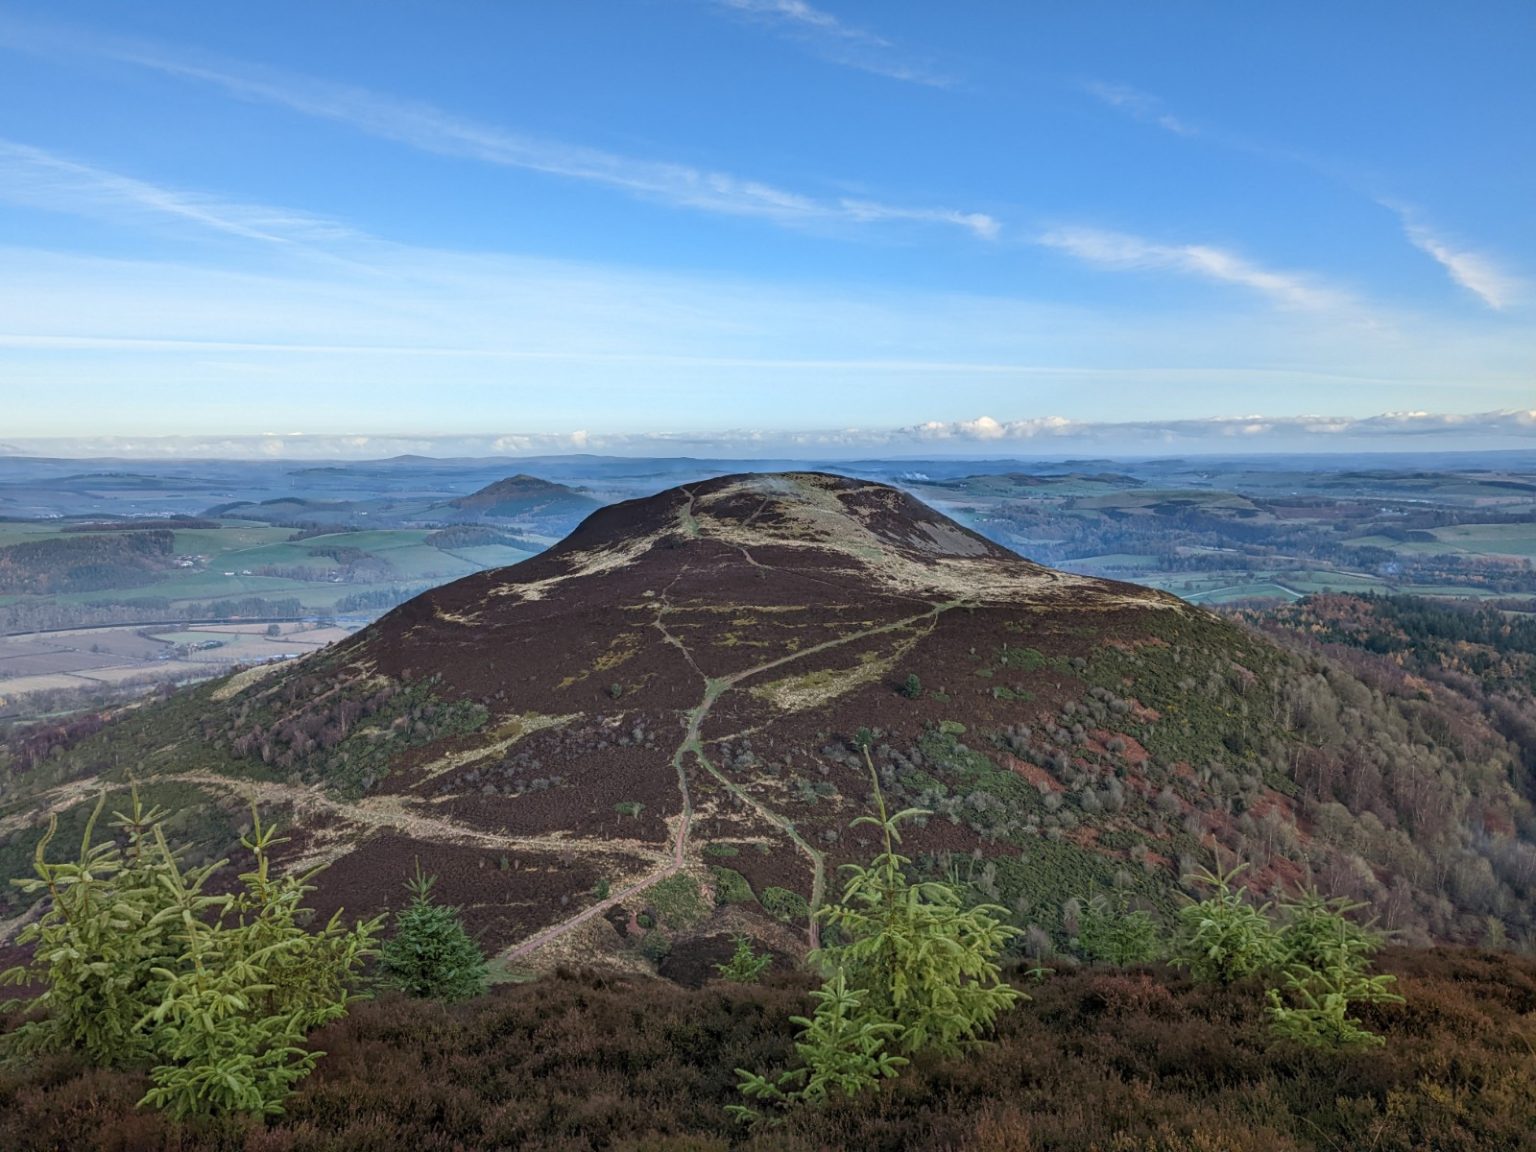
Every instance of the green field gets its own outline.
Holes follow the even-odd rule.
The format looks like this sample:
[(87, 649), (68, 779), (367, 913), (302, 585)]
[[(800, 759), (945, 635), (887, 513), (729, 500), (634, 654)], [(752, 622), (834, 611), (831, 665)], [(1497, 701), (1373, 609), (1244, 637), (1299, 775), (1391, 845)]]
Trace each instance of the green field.
[(1158, 562), (1154, 556), (1142, 554), (1132, 554), (1118, 553), (1078, 558), (1062, 562), (1063, 567), (1071, 569), (1126, 569), (1145, 570), (1154, 566)]
[(1397, 586), (1384, 579), (1360, 575), (1325, 571), (1254, 572), (1207, 573), (1196, 576), (1186, 573), (1160, 573), (1137, 576), (1137, 582), (1171, 592), (1194, 603), (1218, 604), (1247, 599), (1296, 600), (1307, 594), (1330, 591), (1341, 592), (1397, 592)]
[(1536, 524), (1467, 524), (1433, 529), (1434, 540), (1399, 541), (1383, 535), (1375, 535), (1353, 538), (1350, 543), (1387, 549), (1407, 555), (1432, 555), (1450, 554), (1468, 556), (1509, 557), (1536, 559)]
[(1284, 586), (1303, 592), (1338, 591), (1360, 592), (1396, 590), (1396, 586), (1386, 578), (1334, 571), (1316, 571), (1297, 574), (1288, 573), (1277, 578)]
[(1277, 584), (1258, 581), (1252, 583), (1213, 588), (1208, 591), (1182, 594), (1185, 599), (1198, 604), (1221, 604), (1250, 599), (1277, 599), (1294, 600), (1302, 598), (1297, 592)]
[(1134, 511), (1164, 504), (1178, 504), (1207, 509), (1235, 510), (1240, 509), (1257, 511), (1256, 506), (1247, 498), (1233, 493), (1192, 490), (1158, 490), (1136, 489), (1081, 497), (1072, 501), (1075, 509), (1099, 511), (1110, 510)]
[(0, 548), (11, 545), (44, 538), (58, 534), (58, 528), (49, 521), (29, 522), (0, 522)]
[[(0, 605), (44, 599), (63, 604), (126, 603), (167, 600), (174, 614), (189, 605), (252, 597), (276, 600), (298, 598), (305, 611), (330, 612), (341, 599), (361, 593), (420, 588), (457, 579), (484, 569), (518, 563), (536, 553), (538, 545), (530, 543), (527, 549), (496, 545), (444, 551), (426, 542), (429, 529), (391, 529), (327, 534), (292, 541), (293, 529), (232, 520), (219, 527), (176, 530), (174, 547), (177, 557), (199, 557), (197, 568), (172, 568), (153, 582), (128, 587), (59, 594), (50, 597), (0, 596)], [(60, 525), (46, 522), (0, 523), (0, 546), (63, 536)], [(289, 574), (261, 574), (262, 569), (310, 570), (320, 579), (299, 579)], [(345, 549), (344, 557), (362, 555), (353, 565), (319, 553)]]
[(1459, 552), (1470, 554), (1515, 556), (1536, 559), (1536, 524), (1470, 524), (1437, 529), (1434, 534), (1444, 544)]
[(292, 533), (291, 529), (252, 523), (247, 521), (227, 521), (220, 529), (192, 529), (178, 530), (175, 534), (175, 549), (180, 554), (216, 554), (285, 541)]

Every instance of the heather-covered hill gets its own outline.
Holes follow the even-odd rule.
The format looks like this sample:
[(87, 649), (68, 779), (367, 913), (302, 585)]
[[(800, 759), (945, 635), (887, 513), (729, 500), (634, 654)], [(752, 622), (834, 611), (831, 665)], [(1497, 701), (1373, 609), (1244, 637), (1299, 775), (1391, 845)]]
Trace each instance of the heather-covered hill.
[(1517, 747), (1485, 717), (1402, 678), (1269, 638), (1161, 593), (1034, 565), (887, 486), (810, 473), (724, 477), (596, 511), (563, 544), (514, 567), (487, 571), (417, 597), (340, 646), (281, 670), (257, 669), (135, 711), (100, 731), (39, 734), (12, 749), (0, 814), (0, 874), (20, 874), (48, 810), (76, 829), (93, 790), (137, 777), (214, 856), (230, 850), (252, 796), (296, 825), (291, 858), (327, 865), (317, 903), (363, 910), (399, 903), (413, 860), (420, 858), (487, 947), (518, 963), (570, 958), (688, 973), (715, 956), (730, 930), (746, 929), (786, 954), (809, 943), (809, 909), (825, 897), (839, 864), (869, 855), (869, 835), (848, 825), (868, 808), (867, 747), (891, 801), (932, 810), (905, 843), (922, 871), (959, 878), (974, 896), (1008, 906), (1032, 951), (1071, 944), (1075, 900), (1117, 887), (1162, 914), (1176, 906), (1183, 874), (1197, 863), (1245, 861), (1258, 891), (1313, 885), (1371, 901), (1385, 925), (1410, 940), (1524, 938), (1532, 932), (1532, 818)]

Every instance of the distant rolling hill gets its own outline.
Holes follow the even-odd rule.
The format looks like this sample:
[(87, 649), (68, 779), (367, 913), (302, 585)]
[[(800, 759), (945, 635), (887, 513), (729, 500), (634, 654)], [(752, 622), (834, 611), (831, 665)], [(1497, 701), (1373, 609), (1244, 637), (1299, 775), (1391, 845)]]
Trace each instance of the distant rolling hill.
[(470, 495), (448, 502), (448, 506), (475, 519), (515, 521), (552, 527), (561, 524), (572, 525), (601, 506), (601, 502), (562, 484), (554, 483), (525, 474), (519, 474), (492, 483)]
[[(890, 803), (927, 809), (903, 845), (920, 872), (957, 878), (975, 898), (1001, 903), (1034, 940), (1071, 935), (1073, 901), (1116, 890), (1166, 916), (1177, 906), (1182, 873), (1197, 863), (1244, 861), (1257, 891), (1313, 885), (1365, 899), (1405, 939), (1479, 939), (1494, 919), (1512, 937), (1532, 930), (1531, 811), (1516, 750), (1485, 722), (1426, 684), (1283, 644), (1154, 590), (1050, 570), (1020, 557), (888, 486), (810, 472), (726, 476), (596, 510), (562, 544), (512, 567), (488, 570), (420, 595), (345, 642), (279, 670), (256, 669), (133, 711), (100, 731), (37, 732), (9, 749), (0, 809), (0, 878), (22, 874), (49, 812), (77, 831), (95, 791), (137, 778), (209, 856), (230, 850), (252, 797), (293, 825), (292, 860), (327, 865), (316, 904), (362, 911), (396, 904), (418, 858), (487, 946), (519, 961), (572, 957), (641, 965), (656, 932), (677, 952), (740, 929), (792, 950), (812, 941), (810, 911), (837, 885), (837, 866), (871, 854), (869, 831), (848, 826), (871, 807), (866, 746)], [(514, 478), (476, 495), (498, 508), (527, 488)]]
[(522, 473), (494, 481), (469, 495), (453, 498), (400, 494), (357, 500), (321, 500), (292, 496), (266, 500), (228, 502), (209, 509), (207, 515), (281, 525), (384, 528), (393, 527), (447, 527), (466, 524), (486, 524), (523, 529), (550, 538), (561, 538), (602, 503), (571, 487)]

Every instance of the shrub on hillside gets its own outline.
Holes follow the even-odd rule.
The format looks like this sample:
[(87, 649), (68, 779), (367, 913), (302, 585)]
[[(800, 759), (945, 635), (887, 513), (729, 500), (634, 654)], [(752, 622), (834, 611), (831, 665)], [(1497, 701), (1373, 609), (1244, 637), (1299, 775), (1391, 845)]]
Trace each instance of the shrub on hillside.
[[(818, 909), (816, 914), (840, 943), (823, 947), (815, 957), (830, 974), (813, 998), (818, 1002), (812, 1018), (792, 1017), (802, 1030), (795, 1047), (801, 1064), (771, 1078), (739, 1067), (740, 1091), (750, 1099), (785, 1107), (800, 1103), (823, 1104), (835, 1093), (852, 1098), (896, 1074), (912, 1054), (927, 1050), (953, 1055), (976, 1040), (1022, 994), (1002, 980), (998, 959), (1014, 930), (1001, 921), (1007, 910), (986, 903), (967, 907), (958, 886), (933, 881), (912, 883), (906, 874), (913, 861), (897, 852), (901, 822), (926, 814), (916, 808), (889, 814), (867, 744), (863, 753), (870, 773), (878, 815), (857, 818), (852, 826), (871, 825), (879, 829), (884, 849), (867, 865), (844, 865), (849, 876), (840, 901)], [(751, 1123), (761, 1118), (754, 1108), (738, 1105), (729, 1109), (738, 1119)]]
[(797, 893), (777, 886), (766, 886), (759, 896), (759, 902), (763, 908), (778, 920), (788, 923), (804, 920), (810, 916), (810, 904)]
[(1274, 1033), (1313, 1046), (1338, 1048), (1352, 1045), (1379, 1046), (1385, 1042), (1350, 1015), (1353, 1006), (1364, 1003), (1401, 1003), (1404, 999), (1391, 991), (1394, 976), (1368, 973), (1371, 956), (1381, 947), (1381, 937), (1368, 925), (1359, 925), (1347, 917), (1365, 906), (1342, 899), (1326, 900), (1314, 891), (1282, 906), (1283, 922), (1277, 943), (1283, 969), (1282, 988), (1271, 988), (1267, 994)]
[(1226, 984), (1273, 969), (1280, 957), (1278, 934), (1267, 913), (1271, 905), (1254, 906), (1248, 899), (1246, 886), (1233, 887), (1233, 880), (1248, 866), (1244, 863), (1224, 873), (1199, 870), (1194, 879), (1214, 889), (1206, 899), (1189, 903), (1179, 909), (1177, 925), (1170, 947), (1170, 958), (1174, 964), (1188, 969), (1197, 981)]
[(145, 810), (135, 791), (129, 813), (115, 815), (111, 824), (126, 836), (126, 851), (113, 841), (95, 843), (95, 829), (106, 800), (105, 792), (86, 826), (77, 861), (54, 864), (46, 856), (58, 825), (53, 820), (35, 850), (35, 878), (17, 882), (27, 894), (47, 898), (47, 909), (17, 940), (34, 946), (31, 963), (5, 972), (4, 982), (43, 987), (38, 996), (6, 1005), (37, 1015), (3, 1038), (3, 1054), (11, 1063), (51, 1052), (72, 1052), (101, 1067), (150, 1066), (151, 1087), (139, 1102), (182, 1116), (200, 1113), (276, 1113), (322, 1053), (303, 1048), (308, 1031), (343, 1017), (353, 997), (347, 991), (372, 946), (379, 919), (343, 928), (339, 912), (317, 931), (301, 926), (312, 873), (274, 877), (269, 854), (280, 841), (253, 810), (253, 831), (241, 841), (255, 859), (234, 893), (210, 894), (207, 884), (224, 861), (185, 870), (165, 836), (160, 809)]
[(487, 985), (487, 966), (483, 953), (464, 929), (455, 908), (435, 903), (430, 894), (436, 879), (423, 873), (418, 862), (414, 876), (406, 885), (412, 896), (409, 906), (395, 916), (395, 932), (380, 950), (380, 970), (386, 982), (412, 996), (453, 1002), (483, 994)]
[(714, 966), (722, 979), (730, 982), (748, 984), (756, 983), (762, 975), (773, 963), (772, 953), (757, 954), (753, 948), (751, 939), (745, 935), (737, 935), (734, 939), (734, 953), (728, 961)]
[(1130, 909), (1126, 895), (1122, 893), (1114, 900), (1100, 893), (1083, 904), (1079, 917), (1078, 946), (1089, 960), (1121, 966), (1150, 963), (1162, 956), (1163, 946), (1158, 925), (1152, 914), (1144, 909)]

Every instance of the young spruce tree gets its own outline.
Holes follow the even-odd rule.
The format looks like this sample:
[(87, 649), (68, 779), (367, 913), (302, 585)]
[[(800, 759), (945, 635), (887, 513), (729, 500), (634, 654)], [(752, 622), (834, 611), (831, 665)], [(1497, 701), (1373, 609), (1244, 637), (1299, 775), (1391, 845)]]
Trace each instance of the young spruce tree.
[(1256, 907), (1249, 901), (1246, 886), (1234, 886), (1234, 881), (1248, 865), (1243, 863), (1226, 872), (1198, 870), (1193, 878), (1213, 889), (1212, 894), (1202, 901), (1190, 901), (1179, 910), (1169, 958), (1176, 966), (1187, 968), (1197, 982), (1228, 984), (1274, 969), (1280, 956), (1277, 931), (1269, 917), (1270, 903)]
[(1380, 1046), (1385, 1042), (1350, 1014), (1354, 1006), (1361, 1003), (1401, 1003), (1403, 998), (1391, 990), (1396, 978), (1389, 974), (1370, 974), (1370, 958), (1383, 944), (1383, 938), (1370, 923), (1361, 925), (1347, 918), (1366, 906), (1340, 898), (1329, 900), (1312, 890), (1283, 905), (1279, 942), (1283, 987), (1267, 990), (1272, 1029), (1277, 1035), (1316, 1047)]
[[(997, 960), (1013, 929), (1002, 922), (1005, 909), (987, 904), (967, 908), (956, 885), (911, 881), (905, 871), (912, 861), (897, 852), (901, 822), (925, 814), (916, 808), (889, 814), (866, 746), (878, 816), (860, 817), (853, 826), (868, 824), (879, 828), (884, 850), (866, 866), (851, 865), (841, 901), (818, 909), (817, 917), (837, 930), (844, 943), (820, 950), (814, 957), (829, 974), (821, 990), (812, 994), (818, 1003), (812, 1018), (792, 1017), (802, 1028), (796, 1048), (803, 1064), (772, 1078), (737, 1068), (740, 1092), (750, 1099), (785, 1107), (800, 1103), (820, 1104), (835, 1093), (853, 1096), (898, 1073), (911, 1054), (927, 1049), (952, 1053), (977, 1042), (998, 1014), (1025, 996), (1003, 982)], [(761, 1118), (754, 1108), (738, 1105), (728, 1110), (749, 1124)]]
[(851, 826), (872, 825), (883, 839), (883, 850), (866, 866), (844, 865), (848, 875), (841, 901), (822, 908), (817, 915), (847, 943), (821, 951), (821, 962), (845, 973), (851, 985), (864, 991), (868, 1008), (897, 1025), (894, 1047), (908, 1055), (927, 1048), (953, 1053), (974, 1040), (991, 1025), (997, 1013), (1012, 1006), (1021, 994), (1002, 981), (997, 959), (1015, 930), (1004, 922), (1008, 910), (987, 903), (966, 907), (958, 887), (940, 882), (912, 882), (905, 873), (912, 860), (897, 852), (902, 822), (928, 814), (917, 808), (889, 814), (867, 746), (864, 751), (870, 772), (878, 816), (858, 817)]
[(412, 894), (411, 903), (395, 917), (395, 933), (381, 949), (381, 969), (387, 982), (412, 996), (454, 1002), (483, 994), (487, 985), (487, 967), (484, 955), (462, 926), (455, 908), (434, 902), (430, 894), (436, 878), (423, 873), (418, 861), (414, 877), (405, 885)]
[(253, 810), (253, 831), (241, 841), (255, 860), (234, 893), (208, 893), (208, 880), (225, 862), (183, 869), (180, 850), (167, 843), (158, 809), (146, 811), (135, 791), (131, 809), (112, 821), (128, 843), (94, 842), (105, 794), (87, 823), (76, 860), (53, 864), (46, 856), (58, 828), (54, 819), (35, 850), (35, 878), (16, 882), (24, 892), (45, 899), (45, 911), (17, 940), (34, 946), (30, 964), (6, 971), (0, 981), (42, 987), (40, 995), (3, 1006), (39, 1014), (0, 1040), (0, 1056), (15, 1062), (42, 1052), (71, 1050), (102, 1066), (149, 1066), (153, 1086), (141, 1102), (174, 1114), (279, 1113), (290, 1091), (323, 1054), (303, 1047), (309, 1030), (344, 1016), (353, 997), (348, 989), (371, 950), (379, 919), (343, 927), (339, 912), (319, 929), (308, 928), (303, 902), (313, 874), (273, 876), (269, 854), (280, 841)]

